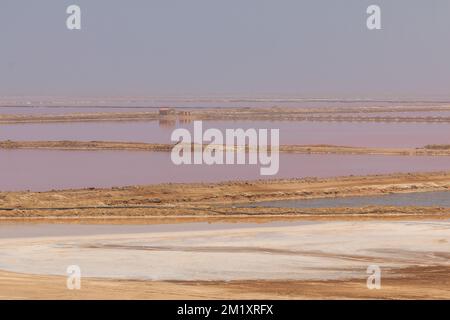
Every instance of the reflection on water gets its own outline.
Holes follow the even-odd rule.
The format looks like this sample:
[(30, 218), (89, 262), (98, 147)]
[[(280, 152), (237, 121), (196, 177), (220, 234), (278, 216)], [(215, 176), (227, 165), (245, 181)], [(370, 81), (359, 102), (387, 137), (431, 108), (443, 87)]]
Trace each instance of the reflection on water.
[(259, 202), (248, 205), (235, 205), (239, 207), (265, 207), (288, 208), (325, 208), (348, 207), (384, 206), (411, 206), (434, 207), (450, 207), (450, 191), (448, 192), (428, 192), (418, 193), (396, 194), (377, 196), (365, 196), (338, 198), (299, 200), (285, 200), (279, 201)]
[(322, 155), (280, 154), (280, 172), (274, 176), (260, 176), (260, 165), (183, 165), (177, 166), (172, 163), (169, 152), (92, 151), (56, 151), (34, 150), (0, 150), (0, 191), (30, 190), (39, 191), (57, 189), (155, 184), (169, 182), (187, 183), (192, 182), (214, 182), (234, 180), (248, 180), (282, 178), (327, 177), (355, 175), (380, 174), (420, 171), (420, 172), (445, 171), (450, 169), (450, 157), (406, 156), (346, 155)]

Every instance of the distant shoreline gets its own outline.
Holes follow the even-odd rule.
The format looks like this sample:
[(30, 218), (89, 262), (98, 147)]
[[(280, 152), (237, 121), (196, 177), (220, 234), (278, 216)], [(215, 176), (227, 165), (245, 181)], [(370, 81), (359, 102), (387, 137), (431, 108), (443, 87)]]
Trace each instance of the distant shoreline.
[(41, 123), (82, 122), (121, 121), (173, 121), (178, 120), (188, 122), (196, 120), (232, 120), (287, 121), (305, 121), (314, 122), (319, 121), (364, 122), (409, 122), (450, 123), (450, 115), (435, 116), (429, 115), (410, 116), (398, 114), (404, 112), (420, 113), (435, 112), (450, 112), (450, 105), (424, 106), (388, 106), (372, 107), (356, 106), (315, 108), (311, 107), (241, 107), (219, 108), (181, 108), (177, 107), (169, 108), (171, 113), (165, 113), (158, 110), (143, 112), (101, 112), (62, 114), (42, 114), (38, 115), (22, 114), (2, 114), (0, 109), (0, 124)]

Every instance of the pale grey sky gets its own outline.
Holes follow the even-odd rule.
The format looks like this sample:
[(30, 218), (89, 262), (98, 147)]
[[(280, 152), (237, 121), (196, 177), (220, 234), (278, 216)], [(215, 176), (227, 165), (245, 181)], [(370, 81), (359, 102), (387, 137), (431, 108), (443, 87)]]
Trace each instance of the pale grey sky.
[[(395, 98), (450, 99), (450, 0), (172, 0), (0, 0), (0, 95), (104, 96), (197, 95), (286, 95), (304, 97)], [(66, 6), (76, 4), (82, 8), (82, 31), (70, 31), (65, 28)], [(366, 27), (366, 8), (371, 4), (381, 5), (383, 31), (369, 31)]]

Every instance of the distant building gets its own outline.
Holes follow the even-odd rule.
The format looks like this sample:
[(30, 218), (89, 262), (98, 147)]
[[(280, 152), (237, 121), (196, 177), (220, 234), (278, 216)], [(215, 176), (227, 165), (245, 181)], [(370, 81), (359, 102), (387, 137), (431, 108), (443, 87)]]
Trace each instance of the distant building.
[(175, 110), (172, 108), (160, 108), (159, 110), (159, 114), (160, 116), (164, 116), (175, 115)]

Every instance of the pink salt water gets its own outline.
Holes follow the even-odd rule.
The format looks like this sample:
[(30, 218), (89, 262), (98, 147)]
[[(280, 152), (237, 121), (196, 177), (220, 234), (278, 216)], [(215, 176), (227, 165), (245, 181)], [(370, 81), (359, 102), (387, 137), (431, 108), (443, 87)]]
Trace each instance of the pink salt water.
[[(278, 121), (203, 121), (203, 128), (218, 128), (224, 132), (226, 129), (241, 128), (245, 129), (254, 128), (280, 129), (280, 144), (329, 144), (349, 146), (388, 147), (421, 147), (428, 144), (450, 144), (450, 124), (440, 123), (378, 123), (368, 122), (364, 123), (332, 122), (300, 122)], [(94, 140), (169, 143), (171, 134), (175, 128), (184, 127), (192, 130), (192, 123), (185, 124), (150, 121), (140, 122), (111, 122), (77, 123), (26, 124), (0, 125), (0, 140), (74, 140), (89, 141)]]
[(144, 185), (171, 182), (185, 183), (192, 182), (213, 182), (235, 180), (249, 180), (275, 178), (328, 177), (352, 175), (382, 174), (418, 171), (422, 172), (450, 170), (450, 157), (369, 156), (280, 154), (280, 169), (278, 174), (274, 176), (260, 176), (260, 165), (185, 165), (177, 166), (173, 164), (170, 158), (170, 153), (115, 151), (55, 151), (33, 150), (0, 150), (0, 191), (11, 191), (26, 190), (41, 191), (55, 189), (98, 187), (107, 187), (131, 185)]

